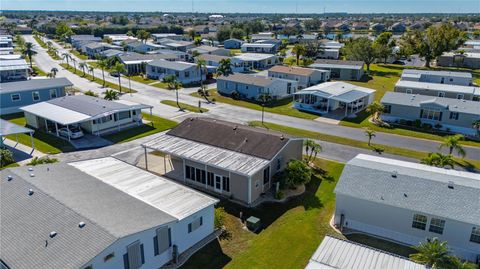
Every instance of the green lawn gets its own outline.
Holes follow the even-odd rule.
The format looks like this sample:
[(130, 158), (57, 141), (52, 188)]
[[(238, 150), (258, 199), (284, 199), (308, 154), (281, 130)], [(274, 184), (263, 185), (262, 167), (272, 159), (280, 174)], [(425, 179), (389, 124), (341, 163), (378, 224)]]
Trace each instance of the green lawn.
[[(375, 144), (375, 139), (372, 140), (372, 146), (368, 145), (366, 136), (363, 141), (329, 135), (291, 127), (270, 123), (263, 123), (256, 121), (248, 123), (252, 126), (263, 127), (295, 136), (320, 140), (364, 149), (374, 150), (376, 149), (386, 153), (407, 157), (420, 160), (421, 159), (427, 157), (428, 153), (402, 148), (395, 147), (387, 145), (381, 145)], [(459, 158), (455, 158), (456, 164), (469, 168), (480, 168), (480, 160), (469, 160), (467, 159), (463, 160)]]
[[(163, 82), (159, 80), (150, 79), (145, 76), (146, 77), (139, 76), (141, 75), (138, 75), (134, 76), (130, 76), (131, 80), (155, 87), (164, 89), (168, 89), (168, 84)], [(154, 83), (156, 84), (153, 84)]]
[(46, 72), (39, 68), (38, 66), (34, 65), (33, 68), (32, 68), (35, 73), (37, 73), (37, 76), (45, 76), (47, 75)]
[(3, 167), (0, 167), (0, 171), (4, 169), (16, 167), (19, 167), (19, 164), (15, 162), (13, 163), (12, 163)]
[[(334, 188), (343, 168), (343, 164), (330, 161), (317, 159), (315, 164), (319, 168), (308, 185), (305, 193), (298, 197), (294, 198), (283, 204), (266, 204), (254, 209), (240, 207), (234, 204), (222, 200), (219, 206), (224, 207), (227, 212), (226, 226), (229, 236), (218, 241), (214, 241), (195, 254), (182, 268), (265, 268), (304, 268), (326, 234), (336, 234), (329, 224), (334, 211), (335, 203)], [(247, 217), (252, 215), (260, 218), (265, 227), (258, 235), (243, 229), (238, 218), (240, 210)]]
[(138, 127), (132, 128), (121, 132), (108, 135), (103, 137), (104, 138), (114, 143), (121, 143), (131, 141), (143, 137), (147, 136), (170, 129), (177, 125), (177, 123), (173, 121), (156, 116), (145, 113), (142, 113), (143, 119), (151, 122)]
[(36, 41), (42, 48), (47, 49), (47, 47), (46, 43), (42, 41), (40, 37), (33, 35), (35, 36), (33, 36)]
[[(70, 72), (75, 74), (79, 76), (95, 82), (96, 83), (100, 85), (103, 85), (103, 81), (102, 77), (95, 77), (95, 80), (93, 80), (93, 76), (89, 74), (86, 71), (85, 75), (84, 75), (82, 70), (76, 69), (72, 66), (65, 64), (67, 63), (62, 63), (61, 66)], [(108, 81), (105, 81), (105, 86), (112, 89), (119, 90), (120, 88), (118, 84), (112, 83)], [(125, 93), (130, 93), (130, 88), (129, 90), (128, 85), (123, 85), (122, 83), (122, 92)], [(105, 77), (109, 76), (109, 72), (105, 71)], [(136, 93), (137, 91), (133, 89), (131, 91), (132, 93)]]
[[(37, 130), (34, 134), (34, 139), (35, 149), (40, 151), (44, 153), (54, 154), (62, 152), (68, 152), (74, 150), (73, 146), (67, 141), (50, 134)], [(22, 126), (26, 126), (26, 121), (22, 113), (17, 113), (15, 114), (5, 115), (1, 118)], [(19, 134), (18, 139), (19, 143), (31, 147), (30, 135), (26, 134)], [(15, 135), (10, 135), (6, 137), (14, 141), (15, 141), (16, 137)]]
[[(297, 110), (292, 107), (293, 103), (292, 99), (287, 98), (281, 100), (273, 101), (265, 105), (265, 112), (269, 112), (284, 115), (301, 118), (308, 119), (314, 119), (318, 117), (318, 115), (300, 111)], [(225, 103), (233, 105), (261, 111), (262, 110), (262, 106), (254, 101), (236, 100), (229, 97), (218, 94), (217, 89), (209, 89), (208, 91), (210, 100), (216, 99), (214, 100), (217, 102)], [(197, 92), (191, 93), (191, 95), (199, 98), (203, 98)]]
[[(181, 107), (186, 110), (189, 111), (197, 113), (204, 113), (209, 111), (208, 109), (204, 108), (199, 108), (198, 106), (194, 106), (184, 103), (179, 102), (180, 107)], [(162, 100), (160, 103), (174, 107), (178, 107), (176, 101), (168, 100)]]
[(85, 55), (81, 53), (77, 50), (75, 49), (71, 49), (70, 52), (71, 53), (75, 56), (81, 60), (88, 60), (88, 56)]
[(169, 84), (162, 82), (157, 83), (150, 86), (153, 86), (161, 89), (165, 89), (169, 90), (168, 85)]

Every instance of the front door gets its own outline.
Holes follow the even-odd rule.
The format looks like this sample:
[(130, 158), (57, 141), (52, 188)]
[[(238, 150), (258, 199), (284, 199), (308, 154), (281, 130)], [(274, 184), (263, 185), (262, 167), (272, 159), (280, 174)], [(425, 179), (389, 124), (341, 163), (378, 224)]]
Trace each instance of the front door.
[(214, 190), (217, 192), (221, 192), (222, 190), (222, 176), (218, 175), (215, 175)]

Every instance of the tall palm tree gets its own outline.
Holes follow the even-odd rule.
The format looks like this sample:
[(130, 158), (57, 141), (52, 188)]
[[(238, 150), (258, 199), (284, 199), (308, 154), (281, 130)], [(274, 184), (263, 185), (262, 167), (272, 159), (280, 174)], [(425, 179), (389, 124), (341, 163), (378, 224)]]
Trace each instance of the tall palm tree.
[(118, 78), (119, 88), (120, 93), (122, 92), (121, 79), (122, 74), (126, 72), (126, 70), (124, 64), (117, 62), (112, 68), (112, 70), (118, 74)]
[(376, 137), (376, 134), (374, 130), (367, 128), (366, 130), (365, 128), (365, 132), (364, 130), (366, 136), (368, 137), (368, 146), (371, 146), (371, 142), (372, 138)]
[(293, 47), (292, 51), (293, 55), (294, 53), (296, 57), (296, 63), (297, 67), (299, 65), (299, 61), (301, 56), (305, 55), (306, 51), (306, 47), (302, 44), (297, 44)]
[(58, 69), (55, 67), (54, 67), (50, 70), (53, 76), (53, 78), (55, 78), (57, 73), (58, 73)]
[(464, 136), (460, 134), (456, 134), (458, 135), (448, 136), (446, 137), (440, 147), (441, 150), (444, 146), (449, 148), (449, 154), (452, 155), (454, 150), (458, 153), (457, 154), (463, 158), (467, 155), (464, 149), (460, 143), (460, 141), (464, 140)]
[(258, 100), (260, 100), (262, 107), (262, 116), (261, 121), (263, 125), (264, 122), (264, 110), (266, 103), (270, 101), (271, 100), (271, 96), (270, 93), (266, 92), (259, 93)]
[(418, 263), (423, 264), (433, 269), (444, 268), (448, 266), (451, 263), (450, 258), (450, 252), (448, 249), (446, 241), (440, 241), (437, 237), (432, 239), (427, 239), (427, 241), (422, 243), (418, 246), (413, 247), (419, 253), (411, 254), (410, 257), (412, 260)]
[(65, 60), (66, 60), (67, 66), (69, 66), (69, 61), (70, 57), (71, 57), (69, 53), (66, 52), (62, 54), (62, 61)]
[(116, 100), (120, 99), (119, 98), (119, 92), (113, 90), (109, 90), (107, 89), (104, 94), (105, 94), (104, 99), (107, 100), (111, 101)]
[(29, 42), (26, 42), (23, 47), (22, 50), (22, 54), (24, 57), (28, 57), (29, 59), (30, 64), (30, 68), (33, 68), (33, 55), (37, 54), (38, 53), (34, 50), (33, 49), (34, 46), (33, 43)]
[(103, 83), (102, 87), (105, 87), (105, 83), (106, 84), (104, 71), (108, 66), (108, 64), (106, 60), (99, 60), (97, 63), (97, 65), (101, 70), (102, 71)]
[(221, 61), (220, 59), (219, 65), (217, 68), (216, 72), (216, 76), (218, 77), (224, 75), (222, 76), (227, 76), (234, 73), (233, 72), (231, 66), (231, 60), (229, 59), (222, 59)]
[(379, 117), (381, 113), (384, 109), (384, 107), (380, 102), (376, 101), (367, 106), (366, 111), (372, 115), (374, 121), (378, 121)]
[(92, 76), (92, 81), (96, 80), (95, 79), (94, 68), (93, 66), (88, 66), (88, 71), (91, 72)]
[(306, 159), (308, 163), (313, 159), (315, 159), (318, 153), (319, 153), (323, 150), (321, 145), (317, 143), (314, 140), (308, 139), (304, 141), (305, 150), (307, 154), (307, 159)]
[(88, 65), (84, 62), (80, 62), (79, 64), (79, 68), (82, 69), (83, 75), (84, 78), (86, 74), (85, 71), (85, 70), (87, 66)]
[(480, 133), (480, 119), (475, 121), (474, 121), (472, 125), (474, 129), (475, 128), (477, 131), (477, 133)]
[(180, 106), (179, 102), (179, 98), (178, 91), (182, 86), (181, 82), (179, 82), (176, 76), (172, 75), (171, 75), (164, 78), (163, 81), (167, 83), (167, 88), (170, 90), (175, 90), (176, 94), (176, 103), (180, 111), (184, 111), (184, 109)]
[(436, 153), (429, 153), (427, 157), (421, 159), (421, 163), (426, 165), (438, 167), (443, 168), (448, 166), (453, 169), (455, 164), (455, 162), (453, 159), (452, 155), (448, 154)]
[(74, 70), (75, 75), (77, 70), (76, 67), (77, 60), (76, 59), (72, 57), (71, 59), (73, 64)]
[(466, 262), (461, 261), (458, 257), (454, 256), (452, 256), (450, 257), (451, 261), (451, 268), (458, 269), (478, 269), (477, 265), (469, 262), (464, 261)]
[(197, 68), (200, 72), (200, 85), (203, 97), (206, 99), (207, 103), (210, 103), (210, 100), (208, 99), (205, 87), (203, 83), (203, 69), (204, 71), (207, 67), (206, 62), (204, 59), (200, 58), (197, 59), (197, 64), (196, 66)]

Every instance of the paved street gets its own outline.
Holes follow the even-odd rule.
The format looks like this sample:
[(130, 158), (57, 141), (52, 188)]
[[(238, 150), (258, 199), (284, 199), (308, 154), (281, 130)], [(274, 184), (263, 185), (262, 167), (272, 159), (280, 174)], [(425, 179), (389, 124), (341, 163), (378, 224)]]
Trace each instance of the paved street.
[[(160, 100), (175, 100), (175, 93), (167, 90), (161, 89), (134, 81), (131, 81), (132, 88), (139, 92), (132, 94), (125, 94), (120, 98), (154, 106), (153, 113), (157, 115), (179, 121), (193, 114), (186, 112), (180, 112), (174, 107), (160, 104)], [(270, 113), (265, 113), (265, 121), (288, 126), (356, 140), (366, 141), (367, 139), (362, 129), (347, 127), (328, 123), (302, 119)], [(188, 94), (192, 92), (191, 88), (190, 90), (180, 90), (179, 98), (181, 102), (193, 105), (198, 105), (198, 100), (202, 101), (202, 106), (209, 109), (209, 112), (201, 114), (194, 114), (195, 116), (207, 116), (242, 123), (261, 119), (261, 112), (236, 106), (225, 104), (207, 104), (204, 100), (193, 97)], [(99, 85), (73, 74), (59, 66), (59, 61), (57, 62), (50, 58), (45, 49), (37, 45), (36, 49), (38, 53), (35, 57), (35, 61), (40, 68), (48, 72), (53, 66), (59, 69), (58, 77), (66, 77), (73, 82), (75, 86), (83, 91), (90, 90), (100, 93), (104, 91)], [(384, 133), (377, 133), (374, 139), (374, 144), (380, 144), (420, 151), (431, 152), (438, 151), (439, 143), (434, 141), (413, 138)], [(361, 150), (357, 149), (346, 149), (351, 147), (345, 147), (335, 144), (331, 144), (331, 150), (325, 150), (324, 155), (328, 152), (331, 156), (325, 156), (328, 158), (342, 160)], [(480, 159), (480, 148), (466, 147), (467, 159)], [(349, 153), (333, 153), (336, 147), (343, 148)], [(107, 80), (117, 84), (119, 79), (106, 75)], [(25, 37), (26, 41), (37, 44), (31, 35)], [(101, 70), (95, 70), (95, 76), (101, 77)], [(128, 79), (122, 78), (122, 85), (128, 85)], [(64, 51), (64, 49), (59, 49), (60, 54)]]

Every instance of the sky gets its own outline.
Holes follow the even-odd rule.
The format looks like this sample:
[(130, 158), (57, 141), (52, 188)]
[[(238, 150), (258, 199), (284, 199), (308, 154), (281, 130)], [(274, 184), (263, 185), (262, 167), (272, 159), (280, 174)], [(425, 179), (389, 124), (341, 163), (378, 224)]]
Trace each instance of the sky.
[(0, 10), (62, 10), (85, 11), (148, 11), (171, 12), (191, 12), (193, 3), (193, 11), (197, 12), (212, 13), (308, 13), (338, 12), (359, 13), (480, 13), (480, 0), (334, 0), (216, 0), (112, 0), (0, 0)]

